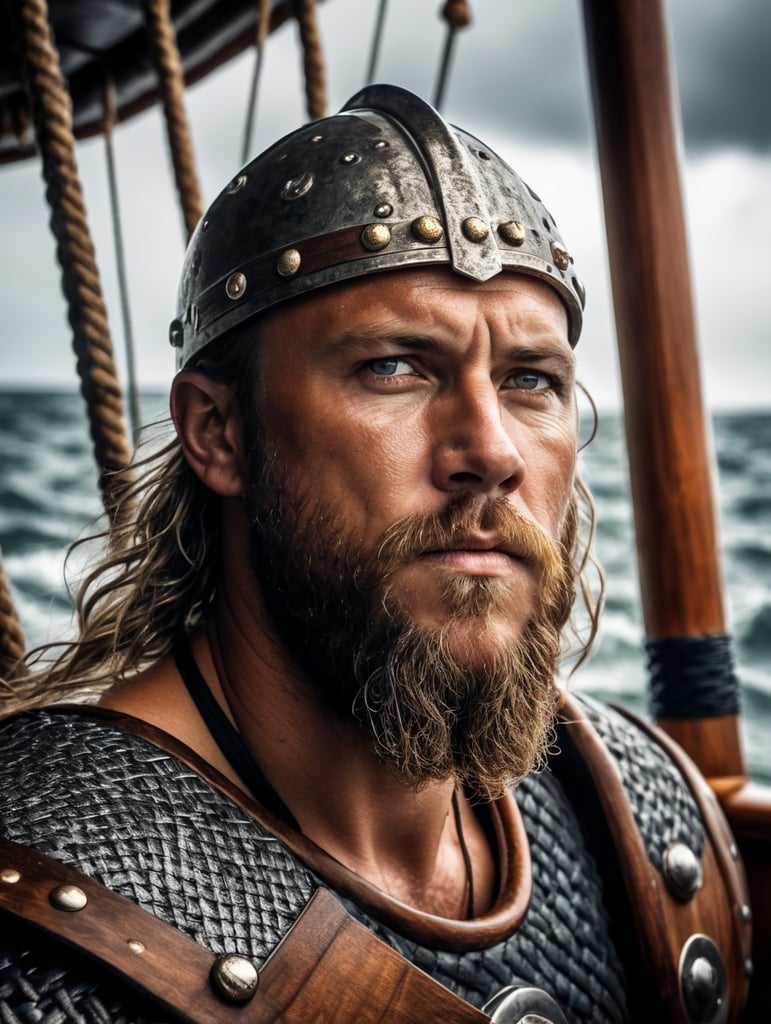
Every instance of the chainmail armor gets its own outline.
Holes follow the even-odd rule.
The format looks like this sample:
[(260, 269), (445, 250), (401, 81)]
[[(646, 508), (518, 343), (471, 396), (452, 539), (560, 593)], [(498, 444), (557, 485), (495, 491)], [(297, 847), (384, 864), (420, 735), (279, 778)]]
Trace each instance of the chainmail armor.
[[(236, 950), (261, 964), (302, 910), (320, 881), (290, 851), (220, 792), (178, 760), (144, 740), (87, 717), (46, 711), (21, 716), (0, 726), (0, 822), (3, 835), (69, 863), (183, 931), (216, 954)], [(479, 1008), (504, 986), (520, 983), (539, 986), (554, 996), (569, 1021), (579, 1024), (626, 1021), (625, 977), (614, 948), (600, 877), (574, 811), (555, 775), (548, 771), (525, 779), (516, 794), (530, 842), (534, 882), (532, 904), (517, 932), (490, 948), (462, 953), (430, 949), (376, 921), (349, 900), (344, 901), (349, 912), (416, 965)], [(24, 931), (21, 942), (11, 942), (6, 931), (0, 938), (0, 1020), (3, 1024), (137, 1022), (153, 1020), (157, 1012), (77, 957)], [(686, 788), (668, 758), (640, 731), (610, 712), (590, 712), (619, 762), (635, 815), (654, 863), (666, 843), (661, 828), (687, 841), (700, 824)]]

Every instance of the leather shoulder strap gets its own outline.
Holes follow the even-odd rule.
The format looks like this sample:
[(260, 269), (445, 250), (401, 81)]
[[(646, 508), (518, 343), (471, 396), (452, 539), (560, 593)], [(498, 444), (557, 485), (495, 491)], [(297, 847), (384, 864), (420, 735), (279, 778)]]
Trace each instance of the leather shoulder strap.
[(433, 980), (351, 918), (329, 890), (318, 889), (307, 906), (259, 971), (243, 957), (217, 957), (183, 933), (71, 867), (24, 846), (0, 838), (0, 910), (85, 955), (178, 1020), (190, 1024), (259, 1024), (282, 1021), (286, 1024), (307, 1024), (308, 1020), (351, 1021), (364, 1024), (434, 1021), (462, 1024), (486, 1024), (491, 1019)]
[(644, 741), (662, 748), (678, 771), (698, 808), (706, 840), (700, 855), (681, 843), (669, 843), (660, 864), (654, 864), (644, 843), (617, 761), (585, 713), (579, 700), (564, 698), (562, 717), (569, 741), (587, 771), (615, 852), (615, 859), (626, 894), (635, 937), (641, 976), (653, 1011), (659, 1010), (665, 1020), (687, 1024), (697, 1020), (717, 1022), (736, 1021), (747, 998), (750, 937), (747, 881), (727, 824), (711, 790), (687, 756), (664, 734), (625, 711), (620, 712), (632, 725), (620, 725), (628, 731), (642, 730)]

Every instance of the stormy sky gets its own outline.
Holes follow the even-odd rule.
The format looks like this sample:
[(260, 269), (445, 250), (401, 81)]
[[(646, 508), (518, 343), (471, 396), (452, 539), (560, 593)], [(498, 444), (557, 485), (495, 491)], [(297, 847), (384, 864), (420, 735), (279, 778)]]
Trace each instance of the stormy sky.
[[(670, 0), (669, 7), (684, 125), (684, 181), (706, 396), (711, 408), (771, 407), (771, 116), (768, 105), (771, 88), (771, 5), (765, 0)], [(580, 6), (577, 0), (470, 0), (475, 23), (458, 37), (443, 113), (496, 148), (542, 196), (556, 218), (589, 293), (585, 332), (579, 347), (580, 373), (602, 407), (616, 407), (620, 400)], [(140, 383), (165, 389), (174, 369), (167, 337), (184, 243), (159, 117), (152, 112), (119, 129), (115, 139), (132, 317)], [(0, 168), (0, 200), (4, 229), (0, 301), (3, 327), (0, 351), (0, 386), (22, 383), (66, 385), (74, 382), (74, 364), (38, 167), (31, 163)], [(246, 54), (190, 91), (187, 98), (205, 200), (209, 202), (238, 167), (251, 57)], [(390, 0), (376, 79), (399, 83), (432, 99), (445, 30), (437, 17), (441, 0)], [(328, 0), (320, 9), (331, 108), (336, 109), (364, 83), (375, 16), (376, 0)], [(300, 64), (294, 25), (287, 24), (268, 42), (260, 91), (254, 153), (304, 121)], [(103, 145), (97, 139), (79, 146), (79, 162), (121, 369), (123, 336), (113, 260)]]

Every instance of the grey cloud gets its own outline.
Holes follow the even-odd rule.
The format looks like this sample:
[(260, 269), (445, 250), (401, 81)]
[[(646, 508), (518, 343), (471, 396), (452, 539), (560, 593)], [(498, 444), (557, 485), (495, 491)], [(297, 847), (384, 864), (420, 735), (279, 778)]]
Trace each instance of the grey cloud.
[(731, 145), (762, 151), (771, 148), (771, 120), (767, 101), (771, 93), (771, 64), (768, 53), (771, 42), (771, 5), (765, 0), (676, 0), (672, 5), (672, 27), (679, 67), (679, 81), (686, 143), (693, 148), (702, 149)]
[[(480, 110), (486, 112), (486, 126), (507, 123), (513, 136), (530, 140), (582, 144), (591, 140), (591, 115), (580, 3), (551, 0), (484, 0), (472, 5), (474, 25), (457, 37), (453, 74), (447, 96), (447, 113), (461, 121), (473, 114), (478, 126)], [(667, 6), (677, 67), (686, 144), (692, 149), (705, 151), (734, 146), (762, 152), (771, 148), (771, 120), (766, 99), (771, 93), (771, 63), (767, 54), (771, 32), (771, 5), (765, 0), (671, 0)], [(435, 27), (436, 5), (427, 4), (431, 11), (406, 13), (410, 5), (391, 0), (391, 31), (386, 33), (378, 77), (398, 81), (431, 97), (441, 49)], [(414, 23), (428, 13), (433, 21), (430, 29), (404, 34), (404, 18)]]

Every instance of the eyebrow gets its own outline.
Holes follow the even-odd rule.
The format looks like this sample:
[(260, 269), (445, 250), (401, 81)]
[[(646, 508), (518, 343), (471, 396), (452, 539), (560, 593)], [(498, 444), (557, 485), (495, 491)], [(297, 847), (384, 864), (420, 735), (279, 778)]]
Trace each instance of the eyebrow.
[[(356, 349), (364, 345), (368, 346), (380, 344), (387, 346), (395, 346), (408, 350), (427, 352), (441, 352), (447, 349), (446, 344), (430, 336), (397, 333), (391, 334), (375, 331), (369, 332), (365, 330), (353, 333), (343, 333), (332, 342), (337, 349)], [(557, 362), (566, 370), (573, 370), (575, 366), (575, 358), (545, 341), (544, 345), (513, 345), (503, 349), (501, 354), (504, 360), (531, 364), (546, 361)]]

